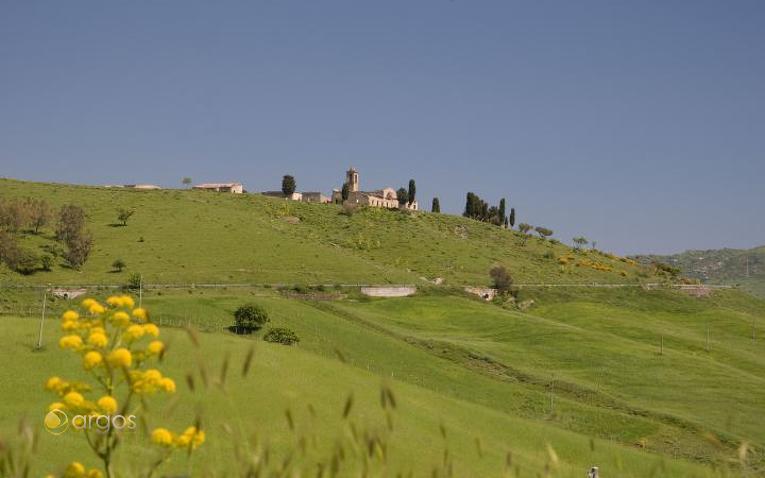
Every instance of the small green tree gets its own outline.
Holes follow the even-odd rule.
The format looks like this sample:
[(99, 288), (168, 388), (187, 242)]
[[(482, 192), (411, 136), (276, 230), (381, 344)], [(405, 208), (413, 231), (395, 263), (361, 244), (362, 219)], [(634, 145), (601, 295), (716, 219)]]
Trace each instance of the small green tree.
[(513, 284), (513, 280), (510, 274), (504, 266), (498, 265), (491, 268), (489, 274), (492, 280), (492, 286), (499, 292), (503, 294), (509, 292)]
[(523, 240), (523, 244), (524, 246), (529, 236), (529, 232), (533, 229), (533, 226), (529, 224), (525, 223), (520, 223), (518, 226), (519, 231), (523, 234), (524, 239)]
[(511, 208), (510, 213), (508, 220), (508, 225), (509, 223), (510, 228), (514, 227), (515, 223), (515, 218), (516, 220), (515, 213), (515, 209), (513, 208)]
[(572, 240), (574, 244), (574, 249), (579, 250), (583, 247), (587, 245), (589, 241), (583, 236), (577, 236), (572, 239)]
[(136, 272), (131, 274), (130, 274), (126, 288), (129, 290), (133, 290), (138, 291), (142, 286), (142, 277), (140, 273)]
[(41, 256), (40, 260), (41, 266), (44, 271), (51, 271), (54, 263), (54, 259), (52, 255), (44, 254), (46, 255)]
[(66, 242), (67, 249), (64, 255), (65, 258), (72, 268), (79, 270), (87, 260), (91, 251), (93, 244), (93, 240), (92, 236), (89, 232), (85, 231), (74, 237), (70, 237)]
[(126, 226), (129, 219), (136, 211), (132, 209), (121, 208), (117, 208), (117, 218), (119, 222), (120, 222), (122, 226)]
[(184, 186), (189, 187), (192, 183), (192, 178), (190, 177), (183, 177), (181, 182)]
[(553, 235), (554, 231), (550, 229), (540, 226), (538, 226), (534, 228), (540, 238), (545, 239)]
[(499, 203), (498, 212), (498, 225), (502, 226), (506, 225), (507, 221), (506, 212), (506, 202), (505, 198), (501, 198)]
[(410, 205), (414, 203), (416, 199), (416, 184), (414, 179), (410, 179), (408, 185), (408, 192), (407, 196), (408, 202)]
[(440, 213), (440, 202), (438, 197), (434, 197), (432, 201), (432, 206), (431, 211), (434, 213)]
[(397, 192), (397, 196), (398, 202), (400, 206), (403, 206), (409, 202), (407, 189), (403, 187), (400, 187)]
[(249, 333), (261, 329), (266, 323), (270, 321), (267, 311), (258, 304), (249, 303), (239, 307), (234, 313), (236, 328), (241, 333)]
[(341, 197), (343, 202), (348, 200), (350, 193), (350, 187), (349, 183), (345, 182), (342, 187), (341, 193)]
[(114, 260), (111, 265), (113, 269), (117, 272), (122, 272), (122, 270), (126, 267), (126, 263), (121, 259), (117, 258), (119, 259)]
[(269, 329), (264, 336), (263, 339), (268, 342), (277, 343), (285, 345), (291, 345), (295, 344), (299, 342), (299, 338), (294, 331), (288, 328), (276, 327)]
[(290, 175), (284, 175), (282, 181), (282, 191), (285, 196), (291, 196), (296, 190), (296, 182), (294, 177)]

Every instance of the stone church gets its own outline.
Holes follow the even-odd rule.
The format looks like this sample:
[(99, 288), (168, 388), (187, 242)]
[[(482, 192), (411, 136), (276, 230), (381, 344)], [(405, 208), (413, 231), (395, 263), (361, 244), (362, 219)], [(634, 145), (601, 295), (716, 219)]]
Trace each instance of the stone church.
[(388, 208), (398, 208), (414, 210), (418, 209), (417, 200), (410, 204), (399, 205), (397, 194), (395, 189), (390, 187), (372, 191), (360, 191), (359, 172), (354, 168), (350, 168), (346, 173), (346, 182), (349, 186), (349, 192), (347, 201), (342, 201), (342, 191), (339, 189), (334, 189), (332, 195), (332, 203), (352, 204), (364, 206)]

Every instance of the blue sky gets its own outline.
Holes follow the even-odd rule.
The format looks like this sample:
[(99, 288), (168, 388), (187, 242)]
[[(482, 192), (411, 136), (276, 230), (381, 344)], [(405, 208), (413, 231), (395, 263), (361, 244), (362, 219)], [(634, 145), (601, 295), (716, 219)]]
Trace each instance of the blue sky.
[(579, 233), (597, 240), (599, 247), (621, 253), (670, 252), (691, 248), (746, 247), (765, 244), (765, 27), (765, 1), (414, 1), (288, 1), (201, 2), (164, 0), (148, 2), (0, 2), (0, 176), (33, 180), (95, 184), (149, 182), (175, 187), (186, 174), (198, 182), (239, 180), (251, 191), (278, 189), (283, 173), (295, 174), (300, 190), (328, 190), (339, 185), (349, 164), (361, 170), (362, 187), (398, 186), (415, 177), (421, 204), (439, 195), (444, 211), (460, 213), (468, 190), (492, 202), (507, 196), (520, 221), (551, 227), (564, 242)]

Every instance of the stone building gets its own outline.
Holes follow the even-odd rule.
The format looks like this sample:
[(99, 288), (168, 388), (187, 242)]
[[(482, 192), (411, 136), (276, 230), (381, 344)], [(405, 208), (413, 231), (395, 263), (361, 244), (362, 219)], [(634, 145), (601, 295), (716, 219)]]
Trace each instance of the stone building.
[(336, 203), (351, 204), (363, 206), (390, 208), (398, 208), (414, 210), (418, 209), (417, 200), (410, 204), (399, 205), (396, 189), (389, 187), (371, 191), (361, 191), (358, 171), (354, 168), (350, 168), (346, 173), (346, 182), (349, 188), (348, 200), (342, 201), (342, 191), (339, 189), (334, 189), (332, 195), (332, 202)]
[(198, 190), (202, 190), (218, 192), (225, 192), (239, 194), (243, 194), (243, 185), (240, 183), (204, 183), (193, 186), (193, 189)]

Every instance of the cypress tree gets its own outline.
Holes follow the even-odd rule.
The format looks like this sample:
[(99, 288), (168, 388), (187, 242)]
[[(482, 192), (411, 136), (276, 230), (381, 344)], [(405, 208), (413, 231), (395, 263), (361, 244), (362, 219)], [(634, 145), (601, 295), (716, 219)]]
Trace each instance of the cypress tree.
[(438, 197), (434, 197), (432, 201), (432, 212), (435, 213), (440, 213), (440, 202)]
[(416, 184), (414, 179), (410, 179), (408, 185), (408, 202), (410, 205), (415, 202), (416, 194)]
[(515, 210), (516, 209), (512, 208), (511, 209), (508, 221), (511, 229), (515, 224)]
[(344, 201), (348, 200), (350, 191), (350, 185), (346, 182), (345, 182), (342, 187), (341, 196), (343, 201)]
[(506, 202), (505, 198), (501, 198), (498, 209), (498, 225), (503, 225), (506, 221)]
[(466, 198), (465, 210), (464, 211), (463, 216), (468, 218), (473, 217), (473, 213), (474, 209), (473, 210), (474, 200), (474, 195), (472, 192), (468, 192)]

